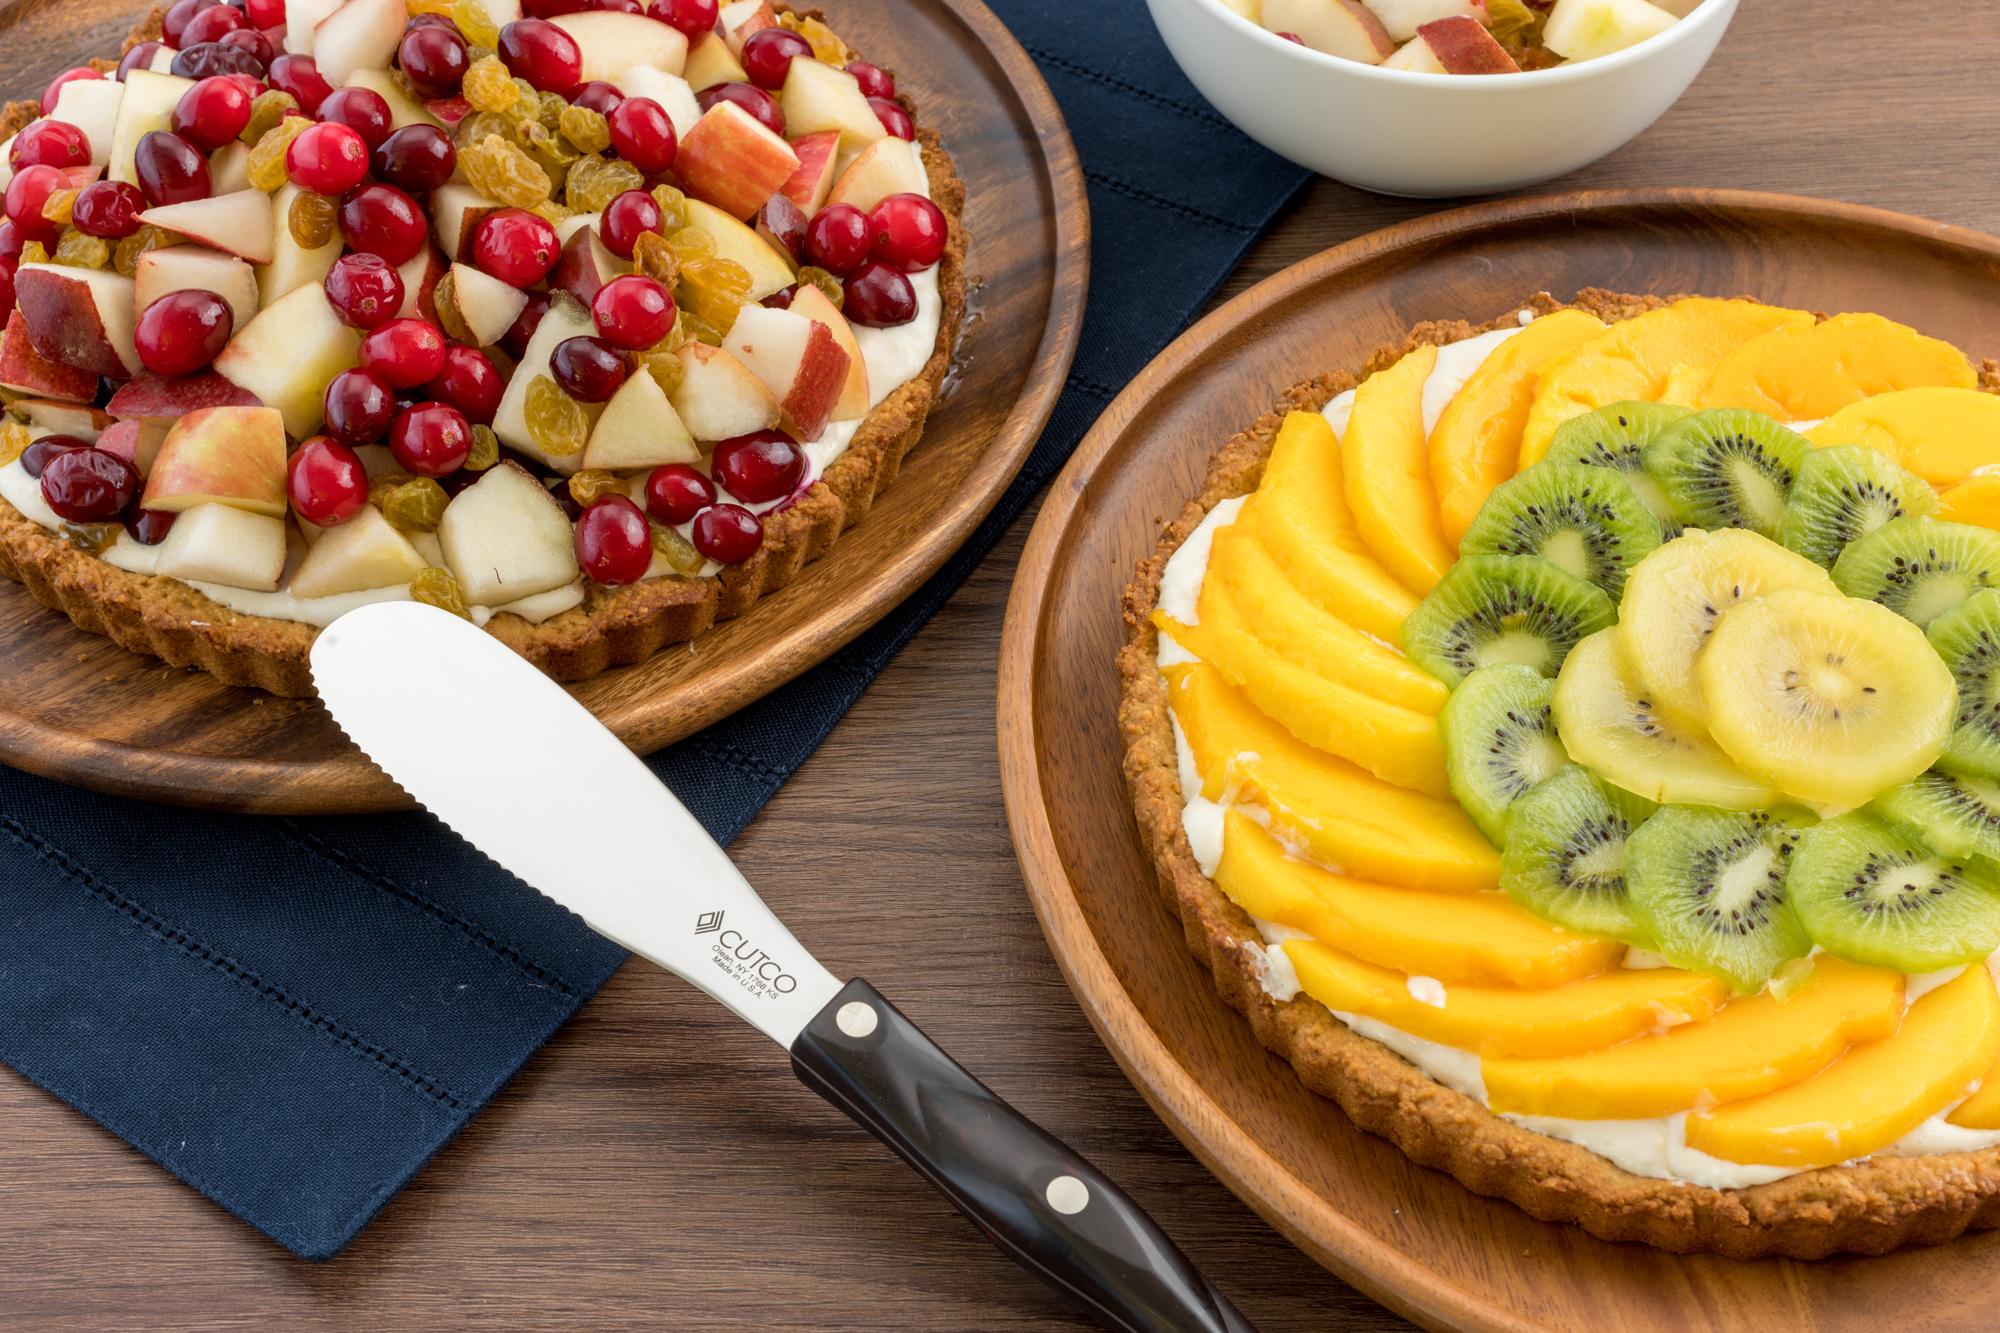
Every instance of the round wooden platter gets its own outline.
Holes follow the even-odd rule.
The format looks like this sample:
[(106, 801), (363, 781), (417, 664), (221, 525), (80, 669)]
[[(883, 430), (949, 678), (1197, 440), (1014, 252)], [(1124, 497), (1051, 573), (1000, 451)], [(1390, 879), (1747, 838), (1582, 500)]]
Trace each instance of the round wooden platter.
[[(1428, 1326), (1484, 1329), (1969, 1327), (1989, 1325), (2000, 1285), (2000, 1233), (1877, 1258), (1745, 1263), (1600, 1242), (1576, 1228), (1538, 1222), (1506, 1203), (1475, 1195), (1354, 1127), (1262, 1048), (1190, 955), (1135, 830), (1122, 774), (1114, 656), (1124, 640), (1120, 593), (1162, 529), (1199, 487), (1212, 453), (1296, 383), (1329, 369), (1351, 368), (1425, 318), (1493, 319), (1542, 289), (1564, 298), (1589, 285), (1631, 292), (1741, 294), (1811, 310), (1874, 310), (1955, 342), (1975, 356), (2000, 357), (2000, 239), (1868, 208), (1758, 193), (1664, 190), (1590, 193), (1505, 201), (1421, 219), (1352, 241), (1276, 275), (1219, 309), (1175, 342), (1111, 404), (1053, 488), (1022, 558), (1007, 617), (997, 691), (1002, 774), (1013, 838), (1036, 913), (1069, 985), (1123, 1069), (1177, 1135), (1237, 1194), (1316, 1259), (1378, 1299)], [(1253, 1316), (1255, 1292), (1235, 1293)]]
[[(1081, 325), (1088, 268), (1088, 216), (1080, 169), (1059, 110), (1029, 57), (980, 0), (836, 0), (828, 17), (856, 48), (894, 72), (951, 153), (967, 188), (969, 305), (944, 397), (898, 479), (833, 551), (782, 591), (695, 641), (574, 686), (575, 695), (636, 750), (649, 753), (724, 717), (825, 659), (882, 617), (944, 562), (997, 501), (1040, 435), (1065, 377)], [(407, 798), (352, 748), (317, 703), (220, 686), (204, 674), (174, 670), (76, 629), (10, 581), (0, 584), (0, 762), (102, 790), (188, 805), (285, 813), (350, 813), (407, 807)], [(128, 0), (17, 0), (0, 11), (0, 88), (31, 97), (56, 73), (92, 55), (113, 54), (143, 7)]]

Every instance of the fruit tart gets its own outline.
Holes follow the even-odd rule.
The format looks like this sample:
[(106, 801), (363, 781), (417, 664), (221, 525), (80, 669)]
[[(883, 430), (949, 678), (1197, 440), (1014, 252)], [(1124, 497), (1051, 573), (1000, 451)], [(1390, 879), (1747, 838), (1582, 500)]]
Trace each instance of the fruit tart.
[(1424, 323), (1364, 367), (1307, 381), (1217, 454), (1203, 490), (1166, 532), (1128, 591), (1121, 722), (1137, 819), (1192, 947), (1265, 1043), (1356, 1122), (1475, 1189), (1609, 1238), (1740, 1257), (1875, 1252), (2000, 1224), (2000, 453), (2000, 368), (1873, 313), (1822, 315), (1739, 299), (1653, 299), (1590, 290), (1567, 304), (1542, 296), (1488, 324)]
[(788, 582), (867, 509), (918, 438), (939, 391), (963, 305), (962, 185), (891, 73), (858, 57), (820, 16), (752, 0), (668, 0), (595, 7), (559, 0), (181, 0), (136, 28), (120, 57), (72, 69), (5, 113), (1, 142), (0, 333), (0, 572), (121, 646), (287, 696), (310, 693), (307, 652), (318, 629), (357, 604), (413, 597), (472, 618), (559, 679), (580, 679), (694, 636)]

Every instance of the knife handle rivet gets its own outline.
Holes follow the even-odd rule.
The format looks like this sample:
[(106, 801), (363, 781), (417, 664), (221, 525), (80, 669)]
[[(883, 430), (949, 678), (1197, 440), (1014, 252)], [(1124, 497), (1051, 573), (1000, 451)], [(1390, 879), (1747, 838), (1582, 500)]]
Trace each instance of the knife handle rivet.
[(836, 1013), (836, 1024), (842, 1033), (852, 1038), (864, 1038), (872, 1034), (878, 1026), (879, 1018), (875, 1009), (863, 1001), (851, 1001), (842, 1005)]
[(1090, 1193), (1087, 1185), (1075, 1176), (1061, 1175), (1050, 1181), (1045, 1191), (1045, 1197), (1050, 1207), (1059, 1214), (1073, 1215), (1082, 1212), (1090, 1200)]

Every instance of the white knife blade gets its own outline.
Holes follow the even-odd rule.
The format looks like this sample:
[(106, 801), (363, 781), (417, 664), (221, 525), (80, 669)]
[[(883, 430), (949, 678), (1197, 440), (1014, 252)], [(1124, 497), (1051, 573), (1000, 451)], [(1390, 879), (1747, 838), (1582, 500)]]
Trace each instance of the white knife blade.
[(788, 1050), (808, 1022), (841, 990), (841, 983), (801, 946), (692, 815), (617, 738), (557, 684), (486, 632), (453, 614), (415, 602), (387, 602), (356, 609), (321, 632), (310, 654), (317, 692), (341, 728), (398, 786), (502, 867), (582, 918), (593, 930), (695, 984)]

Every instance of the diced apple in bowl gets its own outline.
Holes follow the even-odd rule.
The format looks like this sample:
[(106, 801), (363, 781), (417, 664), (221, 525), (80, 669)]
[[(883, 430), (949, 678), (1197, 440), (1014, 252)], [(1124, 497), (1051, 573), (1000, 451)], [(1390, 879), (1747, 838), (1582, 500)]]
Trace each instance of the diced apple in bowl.
[(638, 64), (625, 69), (613, 81), (616, 87), (628, 97), (645, 97), (659, 105), (672, 123), (677, 137), (684, 137), (701, 115), (694, 91), (686, 79), (650, 65)]
[(469, 603), (497, 607), (574, 582), (579, 576), (570, 521), (547, 490), (520, 466), (503, 460), (451, 500), (436, 534), (444, 556)]
[(614, 255), (601, 241), (595, 224), (596, 214), (567, 219), (557, 229), (563, 243), (557, 262), (549, 277), (549, 288), (566, 292), (587, 306), (600, 289), (613, 278), (630, 271), (631, 266)]
[(271, 227), (273, 258), (258, 269), (260, 305), (267, 308), (301, 286), (321, 283), (342, 252), (343, 244), (337, 232), (323, 245), (310, 249), (301, 246), (291, 234), (289, 220), (291, 207), (302, 192), (299, 186), (288, 181), (270, 197), (267, 226)]
[(332, 87), (340, 87), (359, 71), (386, 71), (410, 17), (404, 0), (346, 0), (319, 22), (313, 33), (311, 53), (321, 77)]
[(147, 209), (139, 213), (139, 221), (182, 235), (192, 241), (234, 255), (253, 264), (268, 264), (275, 258), (275, 235), (272, 225), (270, 197), (255, 188)]
[(1519, 66), (1512, 57), (1475, 18), (1460, 16), (1432, 21), (1421, 26), (1414, 37), (1392, 57), (1382, 67), (1424, 72), (1471, 75), (1519, 72)]
[(1586, 60), (1614, 53), (1667, 30), (1677, 21), (1676, 14), (1646, 0), (1557, 0), (1544, 25), (1543, 42), (1550, 50), (1569, 60)]
[(1268, 29), (1295, 35), (1303, 45), (1324, 53), (1369, 64), (1378, 64), (1397, 49), (1382, 21), (1360, 0), (1264, 0), (1262, 22)]
[(152, 131), (169, 129), (173, 111), (184, 93), (195, 85), (192, 79), (134, 68), (126, 74), (107, 155), (107, 171), (109, 179), (137, 184), (134, 156), (139, 140)]
[(690, 46), (682, 76), (693, 90), (698, 92), (721, 83), (746, 81), (747, 74), (723, 36), (718, 32), (711, 32)]

